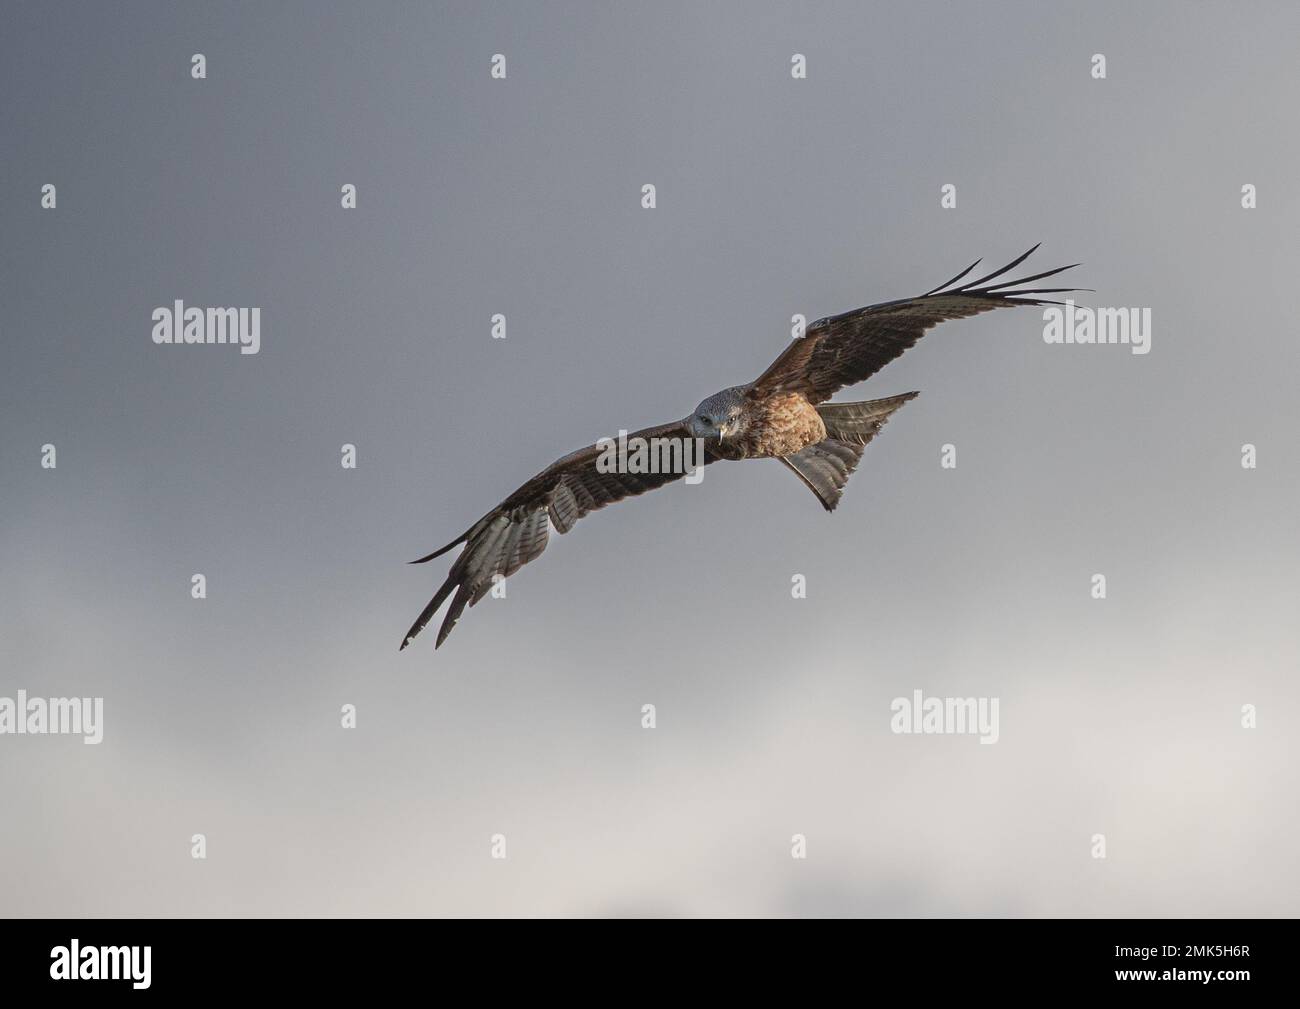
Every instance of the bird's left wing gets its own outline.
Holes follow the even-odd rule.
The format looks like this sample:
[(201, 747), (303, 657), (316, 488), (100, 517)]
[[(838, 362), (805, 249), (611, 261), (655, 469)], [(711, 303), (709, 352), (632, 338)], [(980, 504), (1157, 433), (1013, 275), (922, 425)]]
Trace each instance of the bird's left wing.
[(549, 537), (548, 523), (566, 534), (578, 519), (604, 506), (660, 487), (683, 478), (682, 460), (703, 464), (716, 460), (709, 452), (697, 453), (684, 420), (637, 431), (627, 436), (627, 444), (635, 447), (639, 438), (648, 444), (647, 458), (673, 462), (677, 465), (656, 465), (660, 472), (632, 473), (624, 464), (607, 472), (597, 465), (606, 449), (601, 442), (567, 455), (524, 484), (451, 543), (411, 563), (426, 563), (462, 543), (467, 544), (452, 566), (445, 581), (405, 635), (401, 646), (403, 650), (420, 632), (454, 590), (455, 594), (439, 631), (435, 648), (443, 643), (468, 605), (473, 606), (492, 588), (495, 576), (507, 577), (543, 553)]
[(1077, 291), (1073, 288), (1023, 288), (1019, 286), (1063, 272), (1077, 263), (1016, 280), (989, 283), (1015, 268), (1037, 249), (1037, 245), (1006, 266), (977, 280), (954, 286), (978, 265), (978, 260), (949, 281), (924, 295), (878, 304), (811, 323), (803, 337), (795, 340), (750, 387), (749, 395), (759, 398), (785, 391), (802, 393), (813, 404), (829, 399), (838, 389), (867, 379), (915, 344), (927, 330), (943, 321), (970, 317), (1003, 306), (1055, 304), (1036, 296)]

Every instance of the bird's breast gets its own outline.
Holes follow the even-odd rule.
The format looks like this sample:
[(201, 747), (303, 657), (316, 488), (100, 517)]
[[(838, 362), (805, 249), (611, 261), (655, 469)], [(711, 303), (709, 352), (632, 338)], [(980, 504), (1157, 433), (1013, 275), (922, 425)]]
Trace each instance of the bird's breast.
[(827, 434), (823, 421), (813, 405), (800, 393), (779, 393), (752, 403), (746, 415), (746, 425), (743, 434), (736, 440), (743, 445), (745, 457), (775, 457), (786, 456), (825, 439)]

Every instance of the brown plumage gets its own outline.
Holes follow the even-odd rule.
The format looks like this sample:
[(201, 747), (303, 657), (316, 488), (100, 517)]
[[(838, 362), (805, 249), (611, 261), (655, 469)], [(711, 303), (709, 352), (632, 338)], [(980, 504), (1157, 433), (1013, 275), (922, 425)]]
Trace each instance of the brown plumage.
[[(914, 345), (927, 330), (942, 321), (970, 317), (999, 307), (1050, 304), (1037, 295), (1072, 292), (1077, 288), (1020, 288), (1072, 267), (1061, 267), (1015, 281), (989, 284), (1023, 262), (1038, 245), (1008, 265), (975, 281), (955, 287), (979, 262), (924, 295), (869, 306), (812, 323), (803, 338), (793, 341), (753, 383), (726, 389), (703, 401), (689, 418), (635, 432), (628, 439), (656, 440), (683, 454), (691, 443), (700, 449), (699, 463), (776, 457), (813, 491), (828, 512), (834, 509), (866, 446), (893, 413), (917, 392), (859, 403), (825, 403), (839, 388), (865, 380)], [(563, 534), (589, 512), (681, 479), (684, 471), (642, 472), (627, 457), (619, 456), (624, 471), (607, 471), (608, 447), (598, 443), (565, 456), (521, 486), (451, 543), (411, 563), (424, 563), (466, 543), (440, 588), (403, 638), (404, 649), (449, 597), (451, 602), (434, 647), (442, 644), (466, 608), (475, 605), (491, 588), (495, 579), (508, 576), (544, 552), (551, 526)]]

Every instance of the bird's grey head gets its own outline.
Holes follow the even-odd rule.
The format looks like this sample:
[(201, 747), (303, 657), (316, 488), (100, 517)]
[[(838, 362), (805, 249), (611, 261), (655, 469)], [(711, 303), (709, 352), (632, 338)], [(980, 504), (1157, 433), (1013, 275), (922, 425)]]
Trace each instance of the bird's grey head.
[(744, 406), (745, 402), (744, 387), (738, 386), (723, 390), (705, 399), (699, 404), (690, 418), (689, 424), (693, 437), (707, 439), (720, 439), (735, 436), (744, 427)]

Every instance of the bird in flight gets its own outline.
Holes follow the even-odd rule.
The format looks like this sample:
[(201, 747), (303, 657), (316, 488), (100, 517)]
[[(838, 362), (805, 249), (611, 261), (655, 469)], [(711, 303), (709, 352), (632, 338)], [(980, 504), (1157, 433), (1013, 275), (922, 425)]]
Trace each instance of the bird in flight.
[[(689, 458), (687, 441), (702, 448), (702, 463), (775, 457), (813, 492), (827, 511), (833, 511), (866, 446), (895, 411), (919, 394), (914, 392), (861, 402), (826, 403), (838, 389), (866, 380), (913, 345), (935, 324), (1009, 306), (1059, 304), (1037, 296), (1073, 292), (1075, 288), (1023, 288), (1079, 264), (1057, 268), (1017, 280), (990, 283), (1017, 267), (1037, 249), (1037, 245), (1011, 263), (979, 279), (959, 284), (980, 261), (923, 295), (880, 303), (813, 322), (755, 381), (723, 390), (703, 400), (687, 418), (629, 434), (627, 442), (676, 443), (681, 451), (677, 458)], [(451, 603), (434, 644), (441, 647), (467, 606), (474, 606), (500, 578), (509, 576), (544, 552), (551, 526), (564, 535), (587, 513), (683, 478), (681, 467), (657, 472), (632, 472), (645, 467), (599, 465), (607, 446), (599, 442), (561, 458), (521, 486), (449, 544), (411, 563), (423, 564), (464, 543), (443, 584), (409, 629), (399, 650), (411, 643), (450, 596)]]

